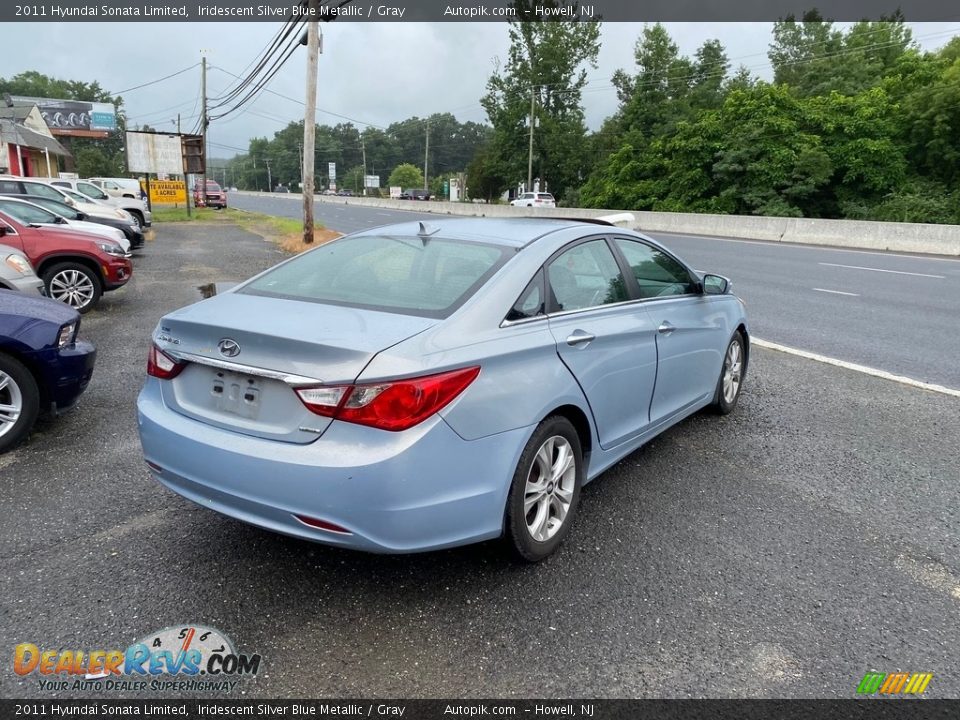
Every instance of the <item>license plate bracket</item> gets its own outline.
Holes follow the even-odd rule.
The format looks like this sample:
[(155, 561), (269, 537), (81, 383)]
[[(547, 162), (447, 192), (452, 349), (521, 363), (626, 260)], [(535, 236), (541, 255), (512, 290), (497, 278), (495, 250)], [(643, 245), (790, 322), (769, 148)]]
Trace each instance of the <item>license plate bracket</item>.
[(219, 370), (214, 375), (210, 389), (217, 409), (223, 412), (255, 420), (259, 412), (262, 389), (258, 378), (249, 375)]

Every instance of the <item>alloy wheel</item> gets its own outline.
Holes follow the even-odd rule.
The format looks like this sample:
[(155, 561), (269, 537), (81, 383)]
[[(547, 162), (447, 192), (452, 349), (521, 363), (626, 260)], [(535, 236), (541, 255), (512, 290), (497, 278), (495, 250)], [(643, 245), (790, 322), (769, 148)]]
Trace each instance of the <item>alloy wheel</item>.
[(13, 377), (0, 369), (0, 437), (4, 436), (14, 428), (23, 410), (23, 397), (20, 388)]
[(65, 269), (55, 274), (50, 280), (49, 291), (52, 298), (65, 303), (77, 309), (83, 308), (93, 300), (95, 293), (94, 283), (89, 276), (78, 270), (72, 269)]
[(524, 491), (523, 507), (527, 530), (534, 540), (544, 542), (550, 540), (563, 526), (570, 508), (576, 485), (576, 466), (574, 450), (567, 439), (558, 434), (548, 438), (540, 447), (529, 470)]
[(742, 348), (740, 343), (736, 339), (730, 343), (725, 357), (722, 389), (724, 401), (728, 404), (732, 404), (738, 394), (741, 382), (743, 365), (742, 360)]

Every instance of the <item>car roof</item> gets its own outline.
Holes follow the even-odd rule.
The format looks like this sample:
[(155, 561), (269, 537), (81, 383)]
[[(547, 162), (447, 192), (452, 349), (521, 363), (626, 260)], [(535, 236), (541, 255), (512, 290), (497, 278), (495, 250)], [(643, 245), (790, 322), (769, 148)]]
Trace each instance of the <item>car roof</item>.
[(355, 233), (352, 237), (380, 235), (417, 236), (421, 230), (421, 225), (425, 226), (427, 234), (423, 237), (429, 237), (490, 243), (519, 249), (546, 235), (565, 229), (577, 227), (595, 227), (596, 223), (574, 219), (522, 217), (514, 218), (464, 218), (437, 218), (418, 222), (414, 221), (377, 227)]

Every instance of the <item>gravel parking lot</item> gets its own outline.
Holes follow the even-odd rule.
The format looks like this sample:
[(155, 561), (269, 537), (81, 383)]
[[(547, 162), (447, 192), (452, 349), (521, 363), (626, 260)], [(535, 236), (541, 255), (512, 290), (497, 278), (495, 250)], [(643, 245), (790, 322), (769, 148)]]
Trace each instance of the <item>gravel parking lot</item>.
[[(199, 298), (198, 284), (243, 279), (284, 257), (258, 236), (225, 225), (171, 224), (156, 226), (156, 237), (135, 260), (134, 279), (83, 319), (82, 333), (100, 349), (94, 378), (77, 410), (40, 428), (28, 445), (0, 458), (0, 496), (7, 514), (2, 527), (0, 645), (10, 655), (18, 642), (53, 648), (123, 648), (154, 629), (196, 622), (221, 629), (246, 651), (263, 654), (261, 673), (233, 690), (236, 697), (851, 697), (866, 670), (934, 672), (927, 696), (960, 696), (960, 489), (960, 401), (791, 356), (756, 348), (739, 410), (728, 418), (698, 414), (630, 456), (585, 489), (575, 529), (560, 553), (536, 567), (511, 565), (494, 543), (418, 556), (383, 557), (351, 553), (274, 535), (201, 509), (151, 481), (141, 459), (134, 412), (152, 329), (163, 313)], [(7, 668), (0, 676), (2, 697), (85, 697), (83, 693), (40, 691), (36, 675), (20, 678)], [(171, 696), (123, 691), (109, 697)]]

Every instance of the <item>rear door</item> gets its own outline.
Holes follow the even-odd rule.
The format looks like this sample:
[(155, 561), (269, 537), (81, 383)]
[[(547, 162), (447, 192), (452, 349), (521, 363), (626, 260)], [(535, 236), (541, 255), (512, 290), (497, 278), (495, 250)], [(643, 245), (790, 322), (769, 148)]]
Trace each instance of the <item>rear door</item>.
[(547, 265), (549, 326), (554, 338), (559, 356), (577, 380), (589, 403), (598, 432), (600, 445), (605, 448), (612, 447), (638, 434), (649, 424), (649, 408), (656, 376), (656, 349), (655, 330), (645, 309), (629, 295), (623, 276), (606, 239), (600, 237), (578, 242), (558, 253)]

